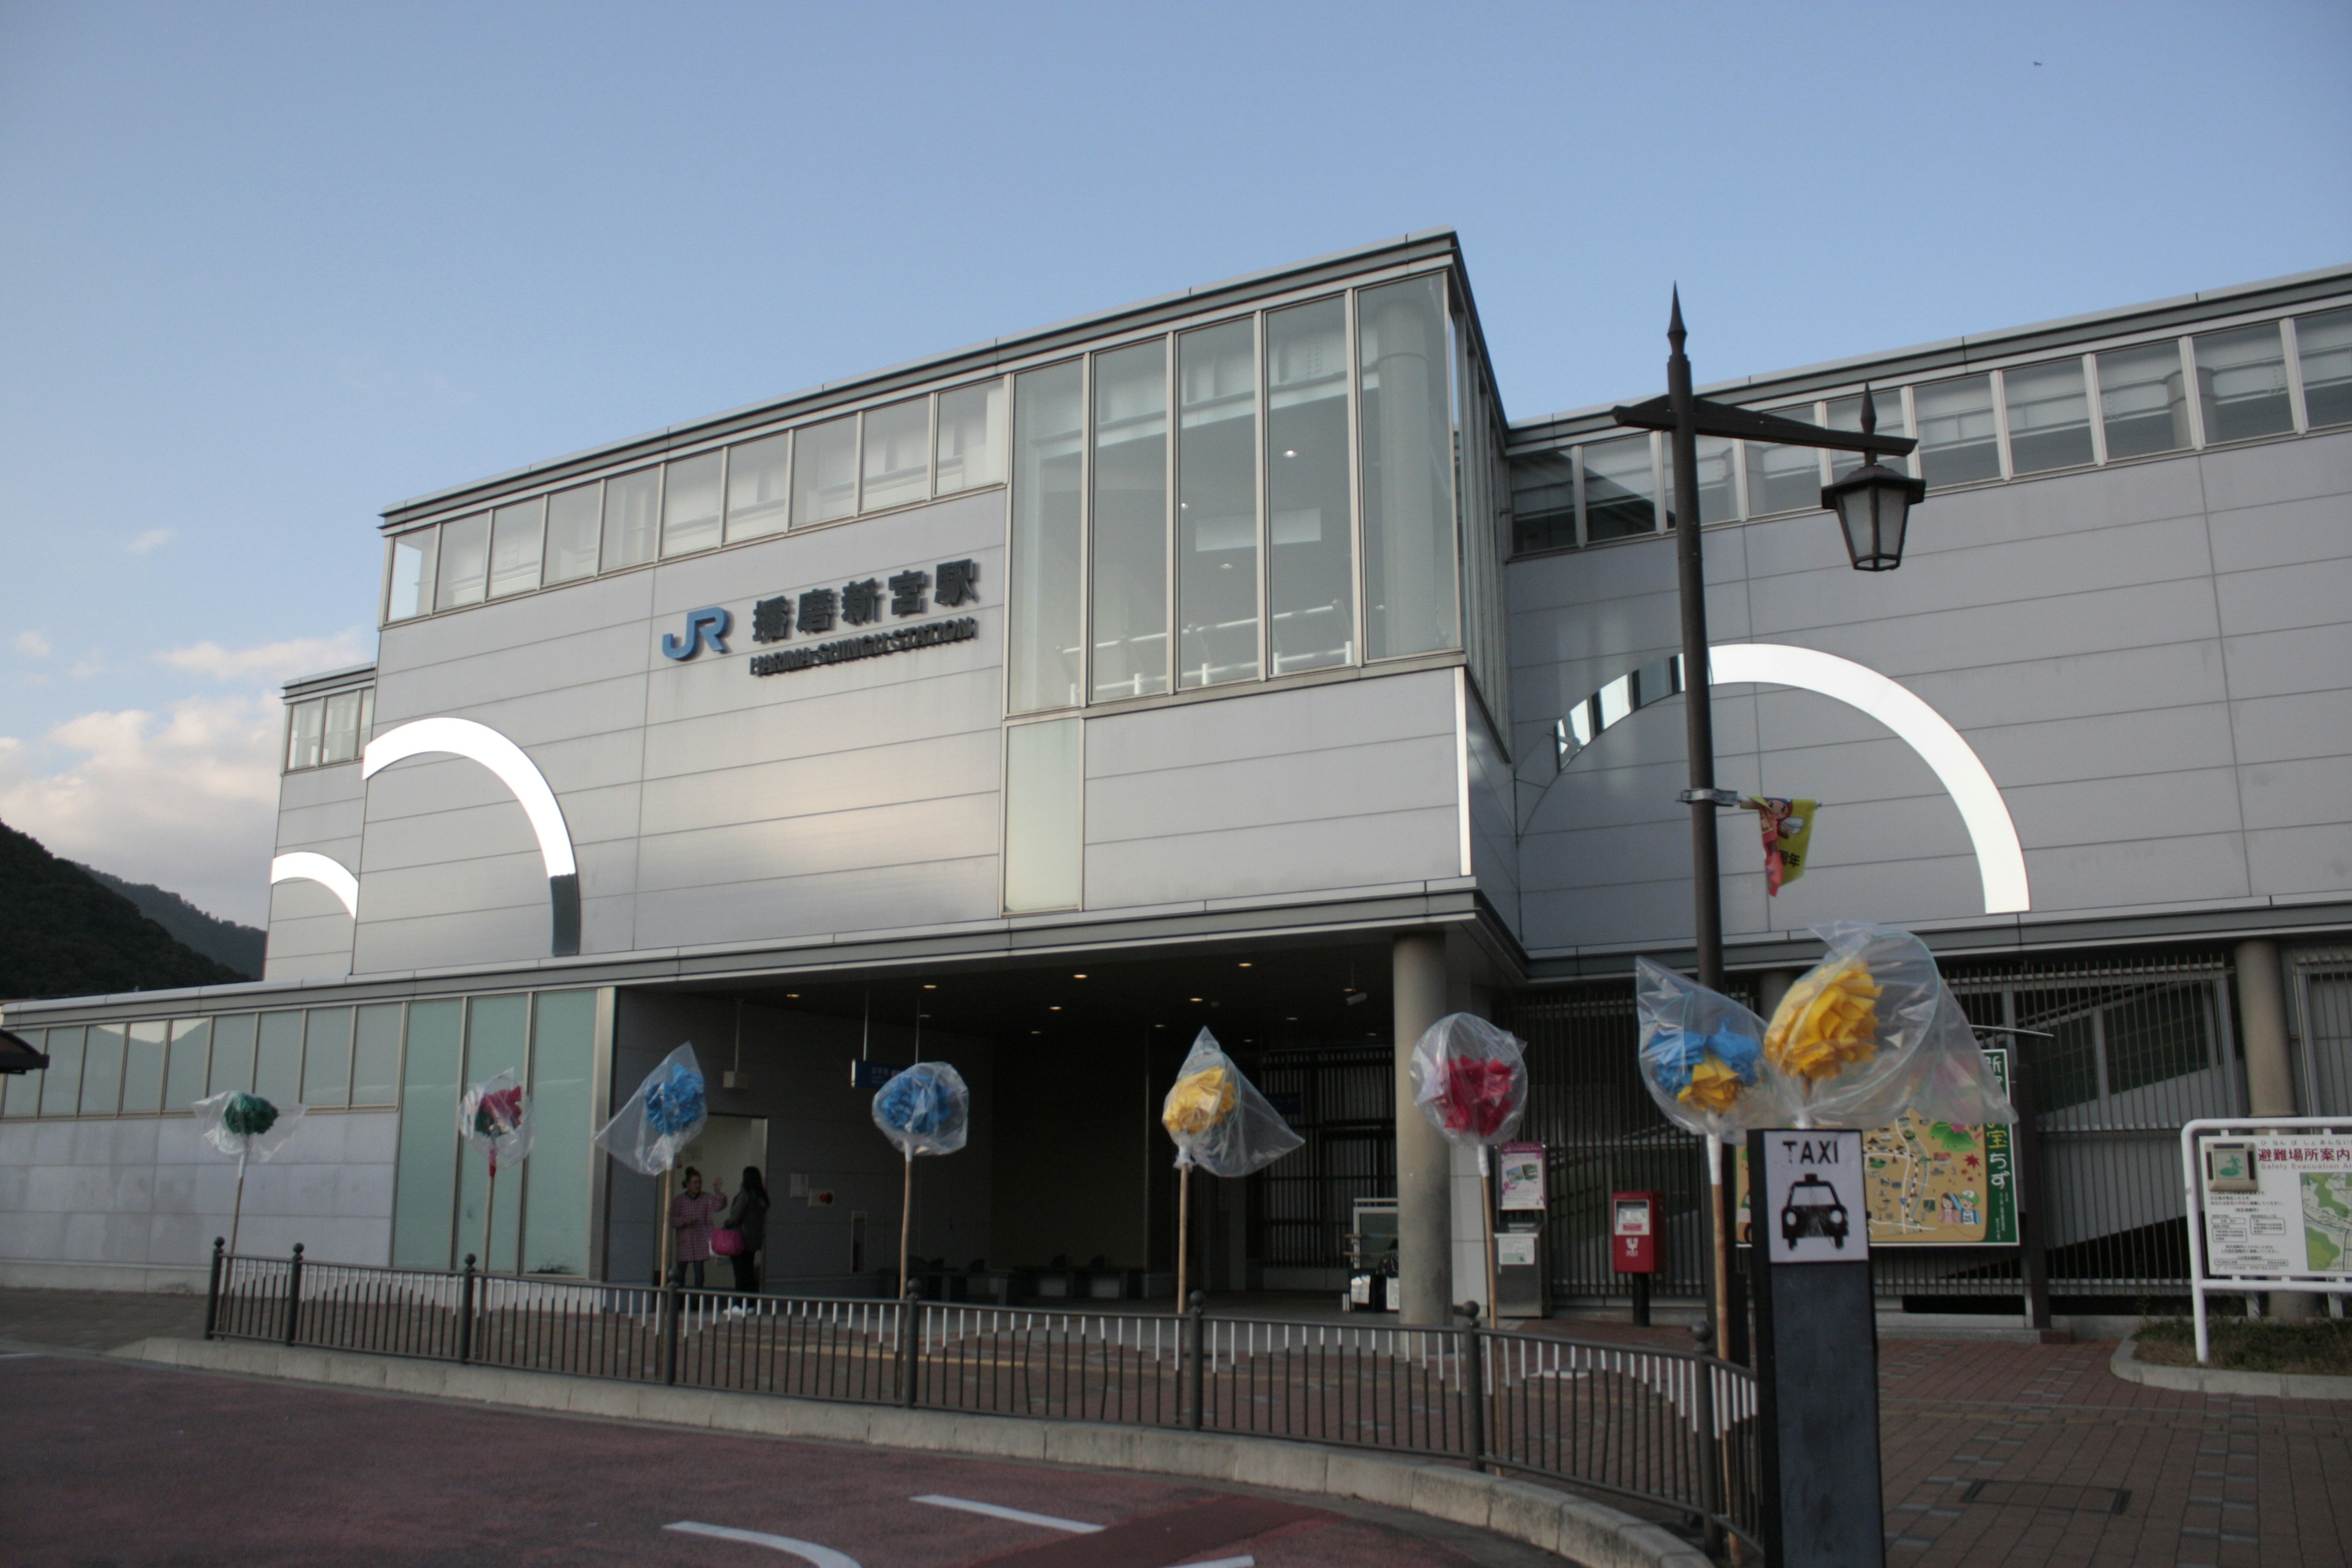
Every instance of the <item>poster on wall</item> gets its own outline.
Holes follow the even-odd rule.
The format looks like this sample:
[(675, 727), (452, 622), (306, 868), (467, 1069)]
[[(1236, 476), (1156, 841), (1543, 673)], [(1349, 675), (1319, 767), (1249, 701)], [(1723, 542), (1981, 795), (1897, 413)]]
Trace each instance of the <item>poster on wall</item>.
[[(2000, 1123), (1972, 1126), (1926, 1121), (1907, 1113), (1896, 1122), (1864, 1134), (1864, 1186), (1870, 1246), (2011, 1247), (2018, 1245), (2015, 1158), (2011, 1126)], [(1738, 1153), (1735, 1196), (1738, 1244), (1750, 1244), (1749, 1203), (1744, 1149)], [(1982, 1052), (2004, 1094), (2011, 1088), (2009, 1050), (1996, 1047)]]
[(2203, 1144), (2207, 1166), (2204, 1199), (2208, 1276), (2352, 1275), (2352, 1135), (2258, 1135)]

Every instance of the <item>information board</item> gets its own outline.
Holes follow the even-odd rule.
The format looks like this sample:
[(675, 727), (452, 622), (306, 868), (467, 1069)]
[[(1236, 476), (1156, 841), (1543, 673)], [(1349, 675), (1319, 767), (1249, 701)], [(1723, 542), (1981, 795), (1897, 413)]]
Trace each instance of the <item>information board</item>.
[[(2338, 1134), (2253, 1134), (2229, 1139), (2228, 1151), (2251, 1150), (2253, 1191), (2217, 1190), (2210, 1179), (2204, 1194), (2207, 1269), (2209, 1276), (2352, 1276), (2352, 1136)], [(2236, 1155), (2221, 1179), (2233, 1186), (2244, 1186), (2242, 1155)]]

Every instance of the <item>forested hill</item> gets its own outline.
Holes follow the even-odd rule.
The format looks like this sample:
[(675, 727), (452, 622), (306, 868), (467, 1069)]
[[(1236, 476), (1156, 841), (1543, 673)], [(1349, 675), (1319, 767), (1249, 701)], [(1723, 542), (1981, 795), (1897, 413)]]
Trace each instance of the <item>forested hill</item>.
[(125, 898), (103, 886), (75, 864), (54, 857), (35, 839), (0, 823), (0, 1000), (90, 994), (227, 983), (246, 977), (180, 942)]
[(184, 945), (232, 969), (242, 978), (257, 979), (263, 971), (267, 941), (267, 931), (210, 915), (178, 894), (153, 885), (131, 882), (89, 866), (73, 863), (106, 888), (130, 900), (145, 915)]

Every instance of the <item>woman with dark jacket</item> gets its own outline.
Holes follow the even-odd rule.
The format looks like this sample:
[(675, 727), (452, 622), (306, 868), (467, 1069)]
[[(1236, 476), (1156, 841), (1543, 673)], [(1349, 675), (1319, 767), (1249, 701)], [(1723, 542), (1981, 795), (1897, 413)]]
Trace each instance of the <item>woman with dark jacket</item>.
[(759, 1288), (755, 1257), (763, 1248), (765, 1217), (771, 1203), (760, 1171), (755, 1167), (745, 1167), (739, 1189), (721, 1221), (722, 1227), (736, 1230), (742, 1238), (742, 1249), (731, 1258), (736, 1291), (755, 1293)]

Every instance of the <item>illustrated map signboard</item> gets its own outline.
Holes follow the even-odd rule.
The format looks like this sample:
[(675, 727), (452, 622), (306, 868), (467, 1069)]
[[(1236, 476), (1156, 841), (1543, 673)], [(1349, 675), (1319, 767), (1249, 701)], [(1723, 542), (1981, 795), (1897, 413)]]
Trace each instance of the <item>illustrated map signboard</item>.
[[(1979, 1127), (1924, 1121), (1906, 1113), (1898, 1122), (1864, 1133), (1864, 1172), (1869, 1241), (1872, 1246), (2017, 1246), (2016, 1160), (2011, 1126), (1999, 1123)], [(1735, 1194), (1739, 1244), (1751, 1242), (1745, 1150), (1741, 1150)], [(1983, 1053), (2004, 1093), (2010, 1087), (2008, 1050), (1990, 1047)]]
[(2352, 1135), (2253, 1135), (2237, 1141), (2252, 1147), (2254, 1192), (2207, 1190), (2204, 1195), (2208, 1268), (2210, 1276), (2352, 1276)]

